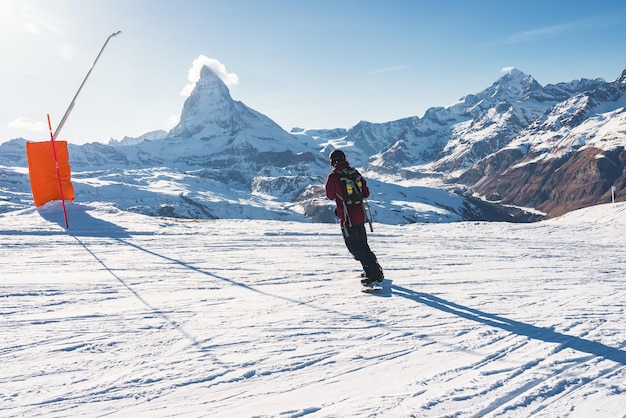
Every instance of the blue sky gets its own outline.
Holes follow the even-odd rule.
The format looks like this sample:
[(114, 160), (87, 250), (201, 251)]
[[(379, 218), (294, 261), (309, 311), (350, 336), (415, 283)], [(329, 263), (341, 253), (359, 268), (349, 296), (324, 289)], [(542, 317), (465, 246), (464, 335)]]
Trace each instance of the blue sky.
[(50, 114), (54, 131), (108, 36), (121, 29), (122, 35), (111, 39), (81, 92), (59, 138), (77, 144), (133, 136), (157, 129), (170, 129), (179, 117), (194, 64), (209, 63), (227, 74), (231, 97), (272, 118), (287, 131), (294, 127), (311, 128), (349, 128), (360, 121), (385, 122), (411, 116), (422, 116), (429, 107), (448, 106), (467, 94), (482, 91), (503, 75), (503, 68), (514, 67), (532, 76), (542, 85), (583, 78), (616, 79), (626, 67), (626, 3), (619, 1), (577, 1), (345, 0), (0, 0), (0, 93), (0, 143), (19, 136), (33, 141), (49, 139), (46, 115)]

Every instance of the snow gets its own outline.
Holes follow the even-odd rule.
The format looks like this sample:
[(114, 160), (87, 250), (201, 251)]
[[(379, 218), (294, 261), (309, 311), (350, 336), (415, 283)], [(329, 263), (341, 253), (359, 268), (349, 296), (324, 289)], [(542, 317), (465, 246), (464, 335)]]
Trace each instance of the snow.
[(70, 228), (66, 231), (59, 201), (40, 207), (0, 213), (0, 304), (2, 341), (0, 345), (0, 417), (125, 416), (180, 417), (215, 416), (242, 417), (327, 417), (352, 416), (427, 417), (624, 417), (626, 409), (625, 247), (626, 204), (608, 204), (573, 212), (560, 218), (533, 224), (467, 222), (399, 225), (375, 224), (369, 240), (386, 272), (384, 288), (378, 295), (360, 292), (357, 263), (348, 256), (337, 225), (265, 220), (216, 220), (198, 221), (151, 217), (122, 211), (107, 203), (68, 203)]

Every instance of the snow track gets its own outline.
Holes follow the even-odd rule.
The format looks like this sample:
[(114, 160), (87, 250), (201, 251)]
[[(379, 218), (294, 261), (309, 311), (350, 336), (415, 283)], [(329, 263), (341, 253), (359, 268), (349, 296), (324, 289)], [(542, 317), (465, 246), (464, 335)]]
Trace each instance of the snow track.
[(626, 409), (626, 331), (624, 321), (626, 302), (626, 251), (615, 231), (626, 226), (625, 205), (609, 205), (578, 212), (557, 220), (529, 225), (462, 223), (400, 226), (376, 225), (369, 242), (387, 273), (383, 291), (375, 295), (360, 292), (357, 264), (347, 255), (337, 225), (265, 221), (180, 221), (147, 217), (118, 211), (106, 205), (70, 205), (70, 231), (62, 230), (62, 215), (54, 203), (39, 209), (0, 214), (0, 305), (2, 341), (0, 345), (0, 416), (266, 416), (521, 417), (624, 417)]

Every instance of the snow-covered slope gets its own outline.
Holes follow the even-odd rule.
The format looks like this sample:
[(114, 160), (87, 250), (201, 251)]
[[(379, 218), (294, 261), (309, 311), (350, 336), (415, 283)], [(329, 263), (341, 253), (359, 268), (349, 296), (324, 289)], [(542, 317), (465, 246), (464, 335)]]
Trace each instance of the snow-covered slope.
[(508, 145), (519, 133), (553, 106), (575, 95), (602, 84), (604, 80), (582, 80), (565, 84), (541, 86), (533, 77), (513, 68), (488, 88), (479, 93), (466, 95), (453, 105), (428, 109), (421, 119), (404, 120), (395, 122), (404, 128), (403, 134), (387, 149), (382, 151), (373, 162), (372, 167), (401, 167), (415, 171), (436, 171), (454, 174), (468, 169), (476, 162)]
[[(334, 222), (333, 203), (326, 200), (321, 188), (330, 169), (326, 156), (333, 148), (344, 147), (355, 165), (366, 159), (359, 146), (347, 149), (344, 142), (324, 142), (315, 136), (289, 134), (268, 118), (238, 102), (232, 100), (226, 86), (213, 71), (205, 67), (195, 88), (185, 103), (179, 125), (166, 135), (160, 132), (137, 139), (127, 138), (107, 144), (95, 143), (78, 146), (70, 145), (70, 157), (77, 202), (114, 202), (118, 208), (144, 214), (199, 219), (231, 218), (244, 219), (265, 219)], [(421, 221), (441, 222), (486, 218), (481, 209), (463, 197), (447, 191), (379, 182), (373, 192), (371, 203), (377, 222), (402, 223)], [(16, 139), (0, 145), (0, 163), (6, 166), (0, 181), (1, 211), (17, 209), (19, 203), (31, 205), (28, 184), (21, 168), (26, 166), (24, 139)]]
[[(425, 220), (501, 219), (530, 220), (531, 216), (511, 207), (528, 208), (553, 216), (578, 208), (606, 201), (611, 187), (617, 187), (617, 200), (623, 200), (626, 181), (624, 142), (625, 74), (613, 82), (584, 79), (542, 87), (533, 77), (514, 68), (482, 92), (466, 95), (453, 105), (428, 109), (424, 115), (383, 123), (360, 122), (350, 129), (295, 129), (288, 134), (269, 118), (232, 99), (227, 87), (207, 66), (183, 107), (179, 124), (168, 133), (158, 132), (102, 144), (70, 145), (70, 160), (77, 188), (77, 202), (111, 201), (121, 208), (147, 214), (194, 218), (293, 219), (333, 222), (332, 204), (326, 201), (321, 186), (329, 169), (326, 156), (338, 147), (347, 152), (350, 162), (361, 169), (368, 179), (377, 180), (377, 198), (371, 201), (380, 222), (407, 223)], [(26, 165), (23, 138), (0, 144), (0, 212), (30, 204), (22, 170)], [(492, 199), (492, 204), (479, 201), (476, 197)]]
[[(77, 196), (76, 201), (87, 204), (103, 202), (113, 202), (117, 208), (146, 215), (196, 219), (240, 219), (309, 221), (335, 222), (334, 203), (318, 196), (322, 191), (321, 179), (311, 186), (307, 177), (288, 178), (285, 185), (280, 185), (280, 193), (287, 194), (289, 185), (295, 184), (296, 188), (291, 190), (292, 196), (299, 195), (301, 189), (314, 188), (309, 196), (305, 193), (294, 201), (278, 199), (269, 194), (251, 193), (215, 179), (204, 170), (176, 170), (164, 167), (123, 169), (115, 168), (75, 172), (72, 181)], [(369, 183), (372, 191), (369, 201), (373, 217), (378, 223), (401, 224), (413, 222), (452, 222), (475, 218), (479, 219), (484, 215), (479, 208), (461, 196), (441, 189), (421, 186), (405, 186), (390, 184), (371, 179)], [(0, 213), (29, 207), (33, 204), (27, 168), (18, 167), (0, 167)], [(255, 181), (267, 188), (280, 176), (276, 174), (260, 172)]]
[(222, 153), (226, 150), (237, 149), (245, 152), (251, 149), (261, 153), (266, 152), (284, 152), (287, 146), (293, 153), (310, 152), (310, 149), (302, 146), (289, 134), (269, 118), (237, 101), (233, 100), (227, 87), (222, 81), (210, 68), (205, 66), (201, 71), (200, 78), (190, 96), (184, 103), (179, 124), (169, 132), (168, 137), (181, 139), (187, 141), (198, 139), (205, 140), (203, 153)]
[(536, 121), (523, 132), (506, 148), (519, 148), (532, 157), (551, 158), (557, 158), (569, 153), (575, 152), (585, 147), (591, 147), (608, 150), (626, 146), (626, 120), (624, 116), (626, 103), (626, 71), (619, 79), (612, 83), (603, 85), (575, 96), (560, 103)]
[(593, 89), (572, 97), (557, 104), (520, 133), (509, 145), (488, 156), (461, 175), (459, 180), (485, 196), (492, 196), (506, 203), (534, 207), (554, 216), (582, 207), (610, 201), (615, 194), (617, 200), (624, 200), (626, 187), (626, 120), (625, 116), (626, 96), (626, 71), (615, 82), (601, 84)]
[(101, 204), (68, 204), (70, 229), (65, 230), (59, 201), (37, 209), (31, 208), (0, 214), (0, 335), (0, 413), (3, 417), (134, 416), (171, 417), (223, 416), (234, 417), (271, 416), (498, 417), (623, 418), (626, 410), (626, 280), (626, 250), (619, 235), (626, 227), (626, 204), (596, 206), (553, 220), (530, 224), (468, 222), (395, 226), (376, 223), (369, 241), (385, 270), (384, 290), (377, 296), (360, 292), (357, 264), (346, 251), (337, 225), (290, 222), (231, 220), (192, 221), (148, 217)]

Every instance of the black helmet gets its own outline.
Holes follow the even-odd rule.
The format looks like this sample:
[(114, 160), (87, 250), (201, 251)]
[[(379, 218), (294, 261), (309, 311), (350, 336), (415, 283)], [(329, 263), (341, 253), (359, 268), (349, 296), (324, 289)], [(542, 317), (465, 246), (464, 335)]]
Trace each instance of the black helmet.
[(329, 155), (330, 164), (333, 165), (337, 162), (340, 161), (345, 161), (346, 157), (344, 152), (340, 150), (335, 150)]

